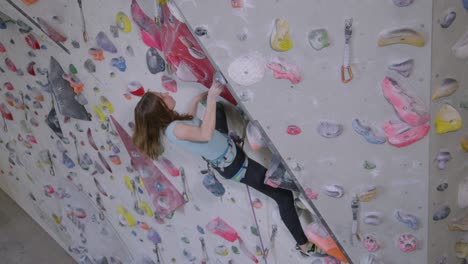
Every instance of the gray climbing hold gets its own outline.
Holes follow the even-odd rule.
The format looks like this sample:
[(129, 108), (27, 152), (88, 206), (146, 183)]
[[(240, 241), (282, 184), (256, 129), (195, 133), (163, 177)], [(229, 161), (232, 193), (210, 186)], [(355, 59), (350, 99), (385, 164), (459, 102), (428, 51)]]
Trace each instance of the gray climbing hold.
[(334, 138), (340, 136), (343, 131), (343, 127), (341, 124), (333, 123), (335, 122), (321, 121), (317, 127), (317, 131), (322, 137), (329, 138)]
[(402, 62), (391, 64), (388, 68), (395, 71), (399, 74), (407, 78), (408, 77), (411, 75), (412, 70), (414, 66), (414, 61), (413, 59), (409, 59)]

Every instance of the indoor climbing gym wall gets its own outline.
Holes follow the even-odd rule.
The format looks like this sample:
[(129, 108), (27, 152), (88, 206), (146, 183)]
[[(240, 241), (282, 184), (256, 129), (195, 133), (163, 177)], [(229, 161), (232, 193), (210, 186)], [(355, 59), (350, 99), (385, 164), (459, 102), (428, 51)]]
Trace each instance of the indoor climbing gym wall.
[(438, 263), (460, 263), (462, 259), (468, 257), (468, 238), (465, 233), (468, 229), (468, 217), (466, 209), (468, 205), (468, 187), (467, 183), (468, 169), (467, 157), (468, 145), (467, 130), (465, 126), (468, 121), (468, 94), (466, 88), (468, 84), (468, 79), (466, 75), (468, 53), (466, 47), (468, 40), (467, 28), (468, 22), (467, 12), (468, 8), (468, 1), (444, 1), (436, 0), (433, 7), (433, 28), (431, 88), (431, 104), (432, 128), (430, 132), (429, 162), (429, 169), (428, 232), (430, 240), (428, 242), (428, 260), (439, 261)]
[[(0, 186), (42, 226), (79, 263), (91, 264), (100, 263), (306, 263), (318, 258), (304, 259), (294, 250), (295, 242), (281, 220), (275, 203), (269, 198), (252, 189), (248, 192), (244, 185), (225, 180), (207, 170), (206, 161), (167, 142), (161, 158), (154, 162), (143, 157), (131, 143), (134, 107), (145, 91), (168, 92), (176, 98), (178, 112), (186, 111), (191, 98), (211, 87), (215, 70), (187, 26), (179, 19), (173, 6), (148, 0), (62, 1), (54, 0), (0, 1), (0, 75), (1, 91), (0, 108), (2, 115), (0, 139)], [(245, 123), (242, 111), (227, 89), (222, 95), (229, 121), (232, 138), (242, 138)], [(258, 161), (268, 165), (270, 152), (264, 150), (250, 154)], [(310, 214), (299, 208), (304, 226), (311, 221)], [(204, 107), (200, 103), (198, 115), (203, 116)], [(247, 143), (246, 151), (251, 152)]]
[[(467, 117), (462, 94), (466, 82), (463, 78), (468, 54), (466, 30), (468, 1), (441, 1), (434, 1), (411, 0), (349, 1), (310, 1), (306, 3), (292, 1), (201, 1), (175, 0), (183, 16), (216, 66), (225, 74), (234, 93), (251, 119), (259, 121), (251, 125), (250, 137), (263, 136), (256, 144), (270, 148), (274, 153), (271, 167), (282, 160), (312, 203), (304, 202), (315, 211), (315, 219), (323, 219), (324, 223), (311, 223), (306, 228), (308, 237), (329, 252), (340, 246), (354, 263), (459, 263), (467, 255), (468, 244), (462, 240), (466, 220), (462, 211), (465, 192), (464, 182), (467, 172), (465, 163), (468, 138), (463, 138), (462, 117)], [(320, 240), (319, 229), (330, 231), (338, 243), (333, 247)], [(271, 184), (281, 185), (282, 181), (273, 177)]]
[[(468, 169), (465, 161), (468, 149), (468, 135), (462, 124), (467, 117), (468, 97), (464, 90), (468, 53), (467, 0), (378, 0), (334, 2), (318, 0), (304, 2), (235, 0), (215, 1), (176, 0), (105, 0), (101, 1), (5, 0), (0, 3), (0, 109), (2, 116), (0, 139), (0, 186), (42, 226), (78, 263), (302, 263), (325, 264), (350, 263), (374, 264), (383, 263), (460, 263), (468, 254), (468, 220), (463, 211), (468, 205)], [(133, 109), (145, 91), (168, 92), (176, 99), (176, 111), (185, 112), (191, 99), (211, 86), (213, 79), (223, 81), (222, 74), (227, 79), (226, 88), (221, 96), (227, 112), (231, 138), (240, 143), (245, 136), (245, 149), (250, 156), (267, 167), (265, 183), (273, 187), (294, 190), (295, 204), (307, 237), (329, 254), (302, 258), (294, 248), (295, 242), (281, 220), (277, 206), (271, 199), (244, 185), (225, 180), (208, 169), (205, 161), (166, 141), (162, 155), (156, 162), (146, 158), (130, 143), (134, 125)], [(198, 116), (203, 117), (204, 106), (200, 103)]]

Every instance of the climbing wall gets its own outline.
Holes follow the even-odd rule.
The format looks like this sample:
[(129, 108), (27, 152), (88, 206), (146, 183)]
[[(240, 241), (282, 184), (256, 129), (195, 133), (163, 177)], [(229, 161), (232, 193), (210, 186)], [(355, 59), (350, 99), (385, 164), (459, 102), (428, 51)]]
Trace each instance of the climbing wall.
[[(435, 192), (437, 185), (463, 173), (463, 154), (458, 145), (462, 133), (437, 136), (429, 144), (429, 137), (435, 134), (435, 103), (431, 103), (431, 87), (439, 83), (448, 75), (459, 79), (461, 91), (463, 77), (454, 75), (463, 71), (461, 61), (455, 64), (450, 48), (466, 27), (463, 22), (466, 17), (461, 1), (439, 2), (441, 10), (432, 10), (432, 1), (346, 1), (338, 3), (327, 1), (292, 2), (288, 1), (192, 1), (176, 0), (177, 5), (211, 58), (226, 75), (235, 94), (252, 118), (258, 120), (262, 129), (299, 183), (313, 201), (318, 217), (323, 219), (354, 263), (377, 263), (378, 259), (386, 263), (429, 263), (443, 255), (454, 258), (453, 241), (449, 243), (441, 237), (447, 234), (445, 222), (432, 222), (433, 213), (447, 203), (452, 207), (456, 191)], [(445, 179), (433, 173), (441, 174), (432, 160), (442, 146), (449, 148), (454, 158), (449, 164), (455, 171), (442, 171)], [(450, 5), (458, 11), (456, 25), (443, 31), (437, 21)], [(433, 26), (435, 34), (436, 43), (431, 43)], [(450, 200), (441, 196), (449, 193), (453, 196)], [(350, 81), (349, 67), (354, 75)], [(433, 67), (431, 77), (431, 51)], [(458, 189), (456, 183), (451, 188)], [(429, 196), (430, 204), (425, 203)], [(357, 232), (352, 229), (357, 225)]]
[[(0, 186), (79, 262), (86, 263), (147, 263), (147, 258), (165, 263), (238, 263), (263, 262), (262, 243), (267, 263), (307, 263), (314, 259), (302, 259), (294, 249), (295, 242), (280, 219), (277, 207), (269, 198), (251, 189), (251, 201), (244, 185), (216, 178), (206, 172), (206, 163), (200, 158), (167, 143), (161, 160), (152, 162), (138, 155), (128, 139), (133, 127), (133, 109), (143, 91), (169, 92), (177, 100), (176, 111), (184, 112), (190, 100), (211, 85), (214, 68), (184, 24), (173, 16), (165, 3), (159, 9), (154, 1), (101, 1), (94, 3), (82, 2), (83, 21), (78, 1), (41, 0), (37, 1), (9, 1), (0, 2), (0, 77), (2, 125), (0, 136)], [(232, 132), (241, 137), (244, 120), (231, 94), (227, 90), (222, 94)], [(252, 152), (247, 145), (246, 150), (256, 160), (268, 166), (271, 153), (267, 150)], [(298, 209), (305, 227), (312, 220), (306, 210)], [(255, 213), (260, 228), (255, 225), (252, 209)], [(199, 117), (203, 116), (204, 107), (199, 105)], [(233, 228), (223, 228), (224, 222)]]
[(466, 249), (468, 240), (466, 236), (467, 224), (466, 209), (467, 205), (466, 188), (467, 166), (466, 162), (467, 140), (462, 137), (467, 135), (465, 126), (468, 118), (466, 102), (468, 98), (466, 88), (468, 81), (466, 75), (467, 61), (458, 44), (467, 30), (467, 17), (461, 1), (434, 1), (433, 18), (433, 42), (431, 88), (431, 114), (433, 118), (433, 125), (437, 122), (438, 129), (432, 129), (430, 133), (429, 164), (429, 197), (428, 206), (429, 214), (428, 231), (430, 238), (428, 245), (428, 258), (439, 263), (461, 263), (462, 259), (467, 256)]

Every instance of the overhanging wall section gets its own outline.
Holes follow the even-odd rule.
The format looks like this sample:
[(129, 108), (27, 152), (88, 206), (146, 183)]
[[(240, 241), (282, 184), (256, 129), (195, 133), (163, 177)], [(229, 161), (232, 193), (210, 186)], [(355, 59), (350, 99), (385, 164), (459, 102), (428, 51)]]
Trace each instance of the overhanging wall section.
[[(161, 83), (161, 75), (168, 75), (177, 81), (178, 91), (172, 94), (177, 101), (177, 110), (184, 111), (190, 98), (207, 89), (198, 84), (180, 81), (168, 71), (154, 75), (148, 71), (145, 57), (148, 47), (143, 44), (137, 25), (132, 21), (132, 32), (126, 33), (120, 31), (118, 39), (112, 36), (109, 26), (116, 24), (116, 14), (121, 10), (130, 18), (130, 1), (102, 1), (91, 4), (83, 1), (83, 10), (87, 27), (88, 43), (83, 42), (80, 10), (76, 2), (65, 3), (51, 0), (41, 0), (29, 7), (18, 1), (12, 1), (35, 21), (37, 17), (43, 18), (69, 38), (62, 44), (68, 50), (69, 54), (55, 44), (6, 1), (0, 3), (1, 10), (16, 20), (20, 19), (33, 28), (31, 32), (47, 49), (33, 50), (37, 57), (29, 57), (28, 52), (32, 50), (24, 41), (26, 34), (20, 34), (18, 25), (7, 23), (7, 28), (1, 31), (0, 40), (8, 51), (1, 54), (1, 66), (6, 73), (0, 73), (1, 85), (8, 81), (16, 87), (10, 93), (20, 99), (20, 91), (32, 98), (24, 101), (29, 107), (27, 123), (33, 132), (26, 132), (19, 123), (25, 119), (25, 111), (9, 106), (15, 121), (6, 121), (10, 132), (1, 134), (2, 143), (1, 164), (1, 186), (58, 241), (77, 260), (86, 255), (97, 260), (103, 257), (119, 257), (125, 264), (146, 255), (156, 261), (155, 246), (148, 238), (150, 228), (157, 231), (163, 241), (158, 245), (160, 258), (167, 263), (174, 259), (179, 263), (202, 260), (207, 255), (211, 262), (228, 263), (229, 259), (239, 263), (251, 262), (240, 249), (238, 242), (231, 243), (209, 232), (206, 228), (207, 223), (219, 216), (229, 223), (243, 239), (249, 251), (255, 253), (260, 245), (259, 238), (255, 233), (254, 223), (246, 190), (243, 185), (220, 179), (226, 191), (222, 198), (215, 197), (203, 184), (204, 175), (200, 171), (207, 169), (205, 162), (199, 158), (171, 145), (166, 145), (164, 157), (171, 161), (176, 168), (184, 167), (190, 194), (190, 201), (177, 209), (173, 215), (158, 221), (146, 211), (142, 215), (141, 204), (135, 209), (135, 201), (144, 201), (152, 211), (156, 211), (147, 192), (138, 179), (139, 173), (131, 169), (130, 158), (119, 136), (107, 129), (108, 123), (100, 120), (92, 107), (97, 106), (109, 117), (109, 110), (102, 108), (100, 96), (105, 96), (114, 107), (113, 117), (131, 134), (129, 122), (133, 121), (133, 109), (139, 97), (127, 94), (127, 84), (137, 80), (148, 90), (166, 92)], [(70, 63), (78, 70), (77, 76), (83, 83), (85, 88), (82, 93), (88, 101), (84, 108), (92, 115), (92, 121), (68, 120), (57, 110), (58, 122), (67, 140), (61, 140), (44, 122), (52, 107), (51, 95), (43, 91), (37, 80), (47, 84), (46, 76), (38, 73), (38, 69), (48, 69), (52, 55), (68, 74)], [(270, 249), (269, 263), (299, 263), (303, 261), (293, 249), (294, 241), (280, 219), (276, 205), (268, 198), (252, 190), (253, 199), (259, 198), (263, 206), (255, 210), (261, 227), (259, 231), (264, 239), (265, 246)], [(95, 61), (89, 53), (90, 48), (97, 47), (96, 36), (102, 30), (117, 47), (117, 53), (104, 52), (105, 61)], [(227, 107), (230, 129), (242, 134), (242, 120), (233, 107)], [(156, 166), (180, 193), (184, 191), (181, 176), (172, 176), (160, 162), (155, 162)], [(78, 151), (83, 162), (83, 156), (86, 152), (93, 162), (87, 171), (79, 165), (71, 132), (77, 137)], [(21, 76), (8, 70), (4, 63), (5, 57), (10, 57), (25, 74)], [(137, 1), (148, 16), (152, 17), (155, 11), (154, 1)], [(111, 65), (111, 58), (125, 57), (127, 69), (123, 72)], [(38, 105), (27, 85), (37, 88), (45, 98), (41, 102), (42, 108), (33, 108)], [(13, 165), (9, 160), (10, 151), (6, 144), (16, 140), (14, 155), (18, 155), (21, 165), (13, 158)], [(40, 160), (40, 153), (49, 149), (55, 176), (50, 173), (50, 167), (47, 160)], [(279, 226), (274, 248), (268, 241), (274, 225)], [(94, 62), (97, 70), (90, 74), (83, 65), (88, 58)], [(82, 215), (80, 210), (70, 211), (71, 208), (82, 208), (88, 215), (81, 220), (70, 218), (70, 214)], [(31, 61), (35, 61), (36, 76), (29, 75), (25, 69)], [(19, 138), (25, 139), (27, 134), (34, 136), (38, 143), (24, 144)], [(251, 156), (264, 163), (267, 153), (256, 153)], [(133, 195), (126, 182), (127, 178), (134, 181), (136, 188)], [(87, 134), (89, 127), (98, 150), (92, 147)], [(66, 155), (75, 163), (73, 168), (68, 159), (65, 165), (62, 146), (66, 151)], [(113, 172), (107, 170), (99, 156), (99, 151)], [(1, 102), (6, 103), (5, 95), (7, 91), (3, 85)], [(201, 248), (200, 237), (206, 242), (206, 253)], [(80, 233), (80, 221), (85, 225), (87, 231)], [(74, 48), (71, 41), (79, 41), (80, 47)], [(32, 116), (37, 120), (37, 127), (30, 122)], [(97, 172), (95, 161), (104, 170)], [(111, 155), (119, 155), (121, 165), (116, 160)], [(128, 46), (132, 47), (134, 56), (127, 51)], [(204, 113), (201, 105), (199, 115)], [(133, 226), (129, 213), (135, 221)]]

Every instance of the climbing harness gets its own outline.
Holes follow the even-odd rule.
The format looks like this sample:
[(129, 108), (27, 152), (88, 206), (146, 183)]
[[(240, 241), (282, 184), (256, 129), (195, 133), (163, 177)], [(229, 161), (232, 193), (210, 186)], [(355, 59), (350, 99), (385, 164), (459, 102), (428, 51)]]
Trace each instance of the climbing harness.
[(350, 43), (352, 35), (352, 24), (353, 20), (348, 18), (345, 22), (345, 40), (344, 55), (343, 64), (341, 68), (341, 78), (343, 83), (349, 83), (353, 78), (353, 73), (350, 64)]

